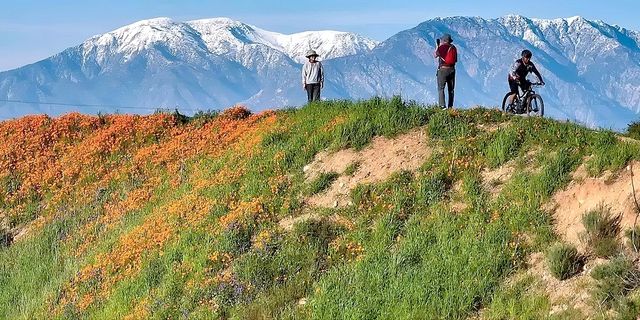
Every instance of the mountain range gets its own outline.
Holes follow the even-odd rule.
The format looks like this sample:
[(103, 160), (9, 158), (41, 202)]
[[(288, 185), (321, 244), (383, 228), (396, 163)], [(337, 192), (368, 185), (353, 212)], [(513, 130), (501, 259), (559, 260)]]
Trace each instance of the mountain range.
[(256, 110), (304, 104), (307, 98), (301, 87), (300, 70), (307, 49), (315, 49), (320, 55), (325, 67), (326, 80), (323, 98), (352, 99), (397, 95), (428, 104), (437, 101), (435, 78), (436, 61), (432, 55), (436, 38), (450, 32), (459, 51), (459, 62), (456, 69), (456, 107), (497, 107), (508, 88), (506, 79), (509, 68), (522, 49), (530, 49), (547, 85), (538, 91), (545, 98), (546, 114), (555, 118), (576, 121), (589, 126), (620, 130), (640, 117), (640, 33), (600, 21), (593, 21), (578, 17), (547, 20), (511, 15), (495, 19), (472, 17), (452, 17), (431, 19), (380, 42), (353, 33), (333, 31), (311, 31), (287, 35), (269, 31), (227, 18), (219, 18), (181, 22), (165, 18), (144, 20), (92, 38), (42, 61), (0, 73), (0, 120), (32, 113), (58, 114), (70, 111), (89, 113), (106, 112), (148, 113), (159, 108), (178, 109), (188, 114), (197, 110), (220, 109), (239, 103)]

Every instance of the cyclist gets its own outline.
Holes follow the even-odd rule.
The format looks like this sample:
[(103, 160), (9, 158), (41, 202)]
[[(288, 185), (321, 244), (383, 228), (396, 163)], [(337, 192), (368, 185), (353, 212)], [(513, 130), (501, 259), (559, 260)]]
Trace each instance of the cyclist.
[(521, 58), (515, 61), (511, 68), (508, 78), (509, 87), (512, 94), (509, 99), (509, 104), (512, 104), (518, 92), (518, 87), (520, 87), (524, 92), (531, 87), (531, 83), (526, 78), (529, 73), (534, 73), (538, 78), (540, 83), (543, 85), (545, 84), (540, 73), (531, 60), (532, 56), (532, 52), (526, 49), (521, 52)]

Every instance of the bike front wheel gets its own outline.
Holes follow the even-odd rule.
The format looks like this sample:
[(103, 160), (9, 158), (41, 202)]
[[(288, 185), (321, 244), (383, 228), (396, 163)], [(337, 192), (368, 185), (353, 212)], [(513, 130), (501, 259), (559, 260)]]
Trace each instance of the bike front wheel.
[(527, 102), (527, 111), (528, 115), (532, 116), (536, 116), (543, 117), (544, 115), (544, 104), (543, 100), (541, 96), (537, 94), (535, 94), (528, 97)]
[(510, 92), (507, 92), (502, 101), (501, 109), (503, 112), (514, 113), (515, 113), (515, 110), (513, 108), (513, 104), (514, 106), (517, 101), (517, 97), (516, 97), (511, 105), (508, 104), (509, 98), (514, 94)]

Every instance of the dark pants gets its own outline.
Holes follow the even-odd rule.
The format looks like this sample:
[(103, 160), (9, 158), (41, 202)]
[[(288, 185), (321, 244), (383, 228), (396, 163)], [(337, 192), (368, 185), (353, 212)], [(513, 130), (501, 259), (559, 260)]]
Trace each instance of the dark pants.
[(440, 67), (437, 72), (437, 78), (439, 97), (439, 104), (441, 107), (445, 107), (445, 85), (448, 89), (448, 104), (446, 105), (448, 108), (452, 108), (454, 99), (455, 77), (455, 68), (444, 68)]
[(307, 84), (305, 85), (305, 89), (307, 93), (308, 98), (308, 102), (316, 101), (320, 101), (320, 96), (321, 86), (318, 82), (317, 84)]
[(522, 81), (518, 82), (514, 80), (510, 79), (508, 81), (510, 89), (511, 94), (518, 94), (518, 88), (519, 86), (523, 93), (524, 92), (528, 90), (531, 86), (531, 82), (527, 80)]

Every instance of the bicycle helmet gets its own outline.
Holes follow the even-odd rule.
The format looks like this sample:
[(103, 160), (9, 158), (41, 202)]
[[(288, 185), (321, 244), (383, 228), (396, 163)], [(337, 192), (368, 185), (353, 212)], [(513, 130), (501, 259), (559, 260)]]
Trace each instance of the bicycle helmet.
[(532, 56), (532, 52), (530, 50), (526, 49), (521, 52), (521, 57), (531, 58)]

